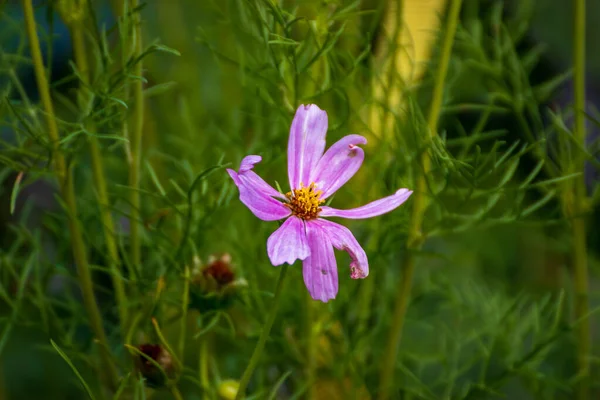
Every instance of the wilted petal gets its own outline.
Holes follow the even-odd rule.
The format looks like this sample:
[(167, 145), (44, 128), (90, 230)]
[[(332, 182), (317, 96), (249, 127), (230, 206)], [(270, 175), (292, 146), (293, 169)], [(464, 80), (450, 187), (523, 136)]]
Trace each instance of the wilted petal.
[(310, 250), (310, 255), (303, 261), (303, 275), (305, 284), (312, 298), (323, 302), (327, 302), (336, 297), (338, 290), (338, 278), (336, 261), (332, 244), (328, 234), (320, 226), (316, 221), (307, 221), (306, 224), (308, 243)]
[(319, 216), (326, 217), (339, 217), (353, 219), (361, 219), (373, 217), (384, 214), (393, 210), (406, 201), (412, 193), (412, 191), (408, 189), (399, 189), (395, 194), (372, 202), (357, 208), (346, 210), (335, 209), (327, 206), (323, 206)]
[(290, 215), (291, 211), (280, 202), (272, 197), (274, 195), (282, 196), (276, 190), (271, 187), (261, 178), (253, 172), (249, 170), (238, 174), (233, 169), (227, 169), (228, 173), (238, 188), (240, 194), (239, 198), (253, 213), (257, 217), (265, 221), (270, 221), (282, 219)]
[(328, 149), (318, 163), (310, 178), (310, 182), (314, 182), (317, 188), (323, 192), (320, 198), (324, 199), (330, 196), (348, 181), (359, 169), (364, 159), (364, 152), (358, 145), (367, 143), (366, 139), (359, 135), (348, 135), (337, 142)]
[(302, 182), (306, 187), (311, 183), (309, 180), (312, 172), (323, 154), (325, 147), (325, 139), (328, 123), (327, 113), (315, 105), (301, 105), (297, 110), (291, 126), (288, 147), (288, 172), (290, 187), (293, 189), (299, 188)]
[(267, 240), (267, 247), (268, 255), (272, 264), (276, 266), (284, 263), (293, 264), (297, 259), (302, 260), (306, 259), (310, 254), (305, 228), (304, 221), (296, 217), (292, 216), (285, 221)]
[(349, 229), (334, 222), (322, 219), (314, 220), (313, 222), (319, 225), (322, 230), (327, 234), (333, 246), (339, 250), (345, 251), (351, 256), (350, 269), (351, 273), (350, 275), (352, 279), (357, 279), (366, 278), (369, 273), (369, 266), (367, 257), (365, 252), (361, 246), (357, 241)]

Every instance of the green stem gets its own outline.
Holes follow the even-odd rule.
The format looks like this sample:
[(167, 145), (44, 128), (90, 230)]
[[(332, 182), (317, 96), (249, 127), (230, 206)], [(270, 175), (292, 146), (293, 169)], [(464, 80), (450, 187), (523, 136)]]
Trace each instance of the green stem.
[(190, 274), (190, 269), (186, 265), (184, 273), (184, 285), (182, 297), (182, 314), (180, 322), (180, 333), (178, 347), (178, 353), (180, 358), (183, 362), (185, 355), (185, 350), (187, 326), (187, 315), (189, 300)]
[(199, 377), (202, 387), (203, 399), (208, 400), (210, 397), (208, 393), (209, 388), (208, 371), (208, 345), (209, 337), (210, 333), (206, 333), (201, 340), (200, 344), (199, 365)]
[(170, 390), (175, 400), (183, 400), (183, 398), (180, 391), (179, 390), (174, 384), (173, 386), (171, 386)]
[[(586, 210), (587, 197), (585, 179), (583, 172), (585, 164), (585, 157), (580, 153), (574, 160), (575, 170), (583, 174), (577, 178), (574, 184), (573, 213), (572, 227), (574, 244), (573, 250), (575, 297), (575, 317), (582, 320), (577, 328), (578, 334), (578, 348), (577, 352), (579, 384), (576, 397), (581, 400), (588, 399), (590, 394), (589, 365), (591, 346), (590, 326), (589, 319), (585, 316), (589, 315), (587, 254), (585, 221), (583, 215)], [(575, 122), (574, 137), (582, 149), (585, 145), (586, 134), (585, 121), (585, 22), (585, 14), (586, 4), (585, 0), (574, 0), (574, 29), (573, 44), (574, 52), (573, 56), (574, 70), (574, 100)]]
[[(392, 381), (406, 313), (410, 300), (415, 264), (415, 255), (424, 240), (422, 233), (422, 224), (427, 204), (427, 182), (426, 178), (429, 173), (431, 160), (426, 150), (421, 156), (422, 171), (417, 177), (407, 244), (407, 251), (403, 261), (404, 268), (402, 282), (395, 301), (395, 307), (381, 371), (378, 398), (384, 400), (389, 400), (392, 388)], [(433, 91), (430, 111), (428, 117), (428, 140), (432, 139), (436, 134), (443, 98), (443, 91), (453, 43), (459, 17), (462, 0), (451, 0), (446, 32), (443, 38), (442, 49)]]
[[(126, 292), (120, 270), (120, 260), (115, 235), (114, 225), (110, 209), (102, 155), (98, 140), (95, 136), (90, 136), (89, 141), (92, 169), (96, 195), (100, 210), (100, 214), (107, 252), (107, 259), (111, 272), (120, 322), (122, 335), (126, 334), (126, 325), (128, 321)], [(83, 21), (74, 21), (71, 25), (71, 34), (75, 60), (82, 82), (80, 90), (81, 108), (84, 114), (88, 114), (91, 101), (91, 97), (86, 86), (90, 83), (89, 68), (85, 47), (83, 27)], [(86, 123), (86, 130), (94, 130), (90, 123)]]
[(73, 181), (64, 156), (59, 147), (59, 131), (54, 116), (54, 111), (39, 42), (33, 8), (31, 0), (22, 0), (26, 28), (40, 99), (45, 112), (48, 136), (53, 150), (54, 166), (60, 186), (62, 197), (67, 209), (73, 254), (76, 265), (77, 272), (87, 314), (90, 320), (90, 325), (99, 344), (103, 370), (107, 376), (107, 380), (111, 388), (115, 388), (118, 380), (117, 371), (108, 352), (109, 348), (103, 327), (102, 319), (95, 298), (89, 265), (87, 259), (86, 249), (79, 223), (74, 186)]
[(317, 333), (318, 324), (315, 324), (315, 302), (308, 291), (305, 291), (306, 307), (306, 318), (305, 322), (307, 339), (306, 344), (306, 355), (307, 357), (306, 372), (308, 386), (306, 399), (310, 400), (315, 399), (316, 395), (314, 388), (316, 373), (316, 353), (317, 347), (316, 343), (317, 339)]
[(450, 7), (445, 35), (444, 36), (436, 78), (431, 101), (431, 106), (428, 118), (428, 125), (430, 138), (437, 134), (437, 127), (442, 107), (444, 86), (450, 59), (453, 43), (460, 15), (462, 0), (450, 0)]
[[(384, 97), (388, 106), (394, 107), (391, 101), (391, 93), (396, 87), (396, 77), (402, 77), (401, 72), (397, 63), (398, 55), (402, 50), (402, 36), (404, 4), (404, 0), (398, 0), (394, 1), (389, 1), (388, 8), (389, 15), (394, 14), (395, 18), (394, 30), (393, 30), (392, 35), (393, 41), (391, 54), (388, 55), (390, 62), (387, 73), (387, 85), (384, 85)], [(402, 92), (405, 88), (404, 82), (400, 82), (400, 86), (398, 87), (398, 91)], [(390, 113), (386, 113), (386, 119), (391, 117)]]
[[(130, 149), (131, 163), (129, 171), (130, 201), (131, 208), (130, 219), (130, 240), (131, 262), (133, 266), (139, 269), (141, 265), (141, 258), (140, 217), (140, 195), (139, 191), (141, 159), (141, 148), (144, 112), (142, 72), (142, 61), (138, 60), (134, 67), (133, 74), (137, 78), (133, 84), (133, 124), (130, 140)], [(138, 11), (137, 16), (134, 20), (134, 34), (135, 42), (133, 54), (138, 55), (142, 54), (142, 43), (141, 18)], [(139, 0), (131, 0), (131, 10), (138, 8), (139, 4)]]
[(281, 301), (280, 297), (283, 292), (283, 288), (286, 274), (289, 266), (288, 264), (284, 264), (281, 268), (279, 277), (276, 285), (275, 294), (273, 300), (273, 304), (253, 353), (249, 362), (240, 380), (238, 392), (235, 399), (240, 400), (244, 398), (247, 386), (262, 354), (266, 341), (268, 338), (274, 321), (277, 314), (279, 304)]

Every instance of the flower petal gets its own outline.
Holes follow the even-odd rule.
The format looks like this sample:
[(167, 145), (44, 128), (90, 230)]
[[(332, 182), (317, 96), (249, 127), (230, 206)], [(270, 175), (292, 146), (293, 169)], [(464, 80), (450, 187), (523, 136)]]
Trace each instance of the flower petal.
[(334, 222), (322, 219), (318, 219), (310, 222), (318, 225), (322, 231), (326, 233), (333, 246), (339, 250), (345, 251), (350, 255), (351, 259), (350, 267), (352, 279), (359, 279), (366, 278), (369, 273), (369, 266), (366, 254), (349, 229)]
[(310, 250), (310, 256), (305, 259), (303, 263), (303, 276), (305, 284), (312, 298), (324, 302), (328, 302), (336, 297), (338, 290), (338, 281), (337, 266), (332, 244), (326, 231), (322, 230), (319, 224), (314, 221), (307, 221), (306, 224), (308, 243)]
[(242, 173), (253, 169), (254, 165), (262, 161), (262, 157), (257, 155), (249, 155), (243, 158), (240, 164), (239, 173)]
[(253, 165), (257, 163), (261, 160), (260, 156), (247, 156), (242, 162), (240, 166), (240, 174), (231, 169), (227, 169), (227, 171), (239, 190), (240, 194), (239, 199), (259, 218), (266, 221), (278, 220), (285, 218), (291, 214), (291, 211), (280, 202), (272, 197), (284, 198), (283, 196), (269, 185), (265, 181), (252, 171)]
[(278, 198), (285, 199), (285, 196), (276, 190), (262, 179), (262, 178), (252, 171), (247, 171), (241, 175), (243, 180), (246, 184), (251, 185), (255, 187), (262, 192), (269, 196)]
[(319, 216), (326, 217), (339, 217), (353, 219), (360, 219), (369, 218), (387, 213), (395, 209), (407, 200), (413, 192), (408, 189), (399, 189), (395, 194), (372, 202), (357, 208), (346, 210), (335, 209), (327, 206), (323, 206)]
[(305, 228), (304, 221), (296, 217), (292, 216), (285, 221), (276, 231), (271, 234), (267, 241), (267, 250), (271, 263), (276, 266), (284, 263), (293, 264), (298, 259), (303, 260), (307, 258), (310, 254)]
[(257, 155), (249, 155), (244, 158), (240, 164), (239, 173), (243, 178), (243, 180), (248, 182), (259, 189), (260, 191), (264, 192), (270, 196), (278, 198), (285, 199), (285, 196), (276, 190), (266, 182), (252, 170), (255, 164), (259, 163), (262, 159), (262, 157)]
[(328, 125), (328, 120), (327, 113), (315, 105), (301, 105), (297, 110), (291, 126), (288, 147), (288, 172), (290, 187), (293, 189), (299, 188), (302, 182), (306, 187), (311, 183), (309, 180), (312, 172), (323, 154), (325, 147), (325, 138)]
[(309, 181), (315, 183), (317, 188), (323, 192), (320, 198), (324, 199), (330, 196), (348, 181), (359, 169), (364, 159), (364, 152), (358, 145), (367, 143), (367, 141), (363, 136), (357, 135), (348, 135), (337, 142), (330, 147), (319, 161)]

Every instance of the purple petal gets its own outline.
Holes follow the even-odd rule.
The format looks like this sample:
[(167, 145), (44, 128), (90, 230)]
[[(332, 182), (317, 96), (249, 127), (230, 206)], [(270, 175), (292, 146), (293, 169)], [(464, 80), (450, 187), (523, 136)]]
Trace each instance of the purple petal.
[(359, 169), (364, 159), (364, 152), (358, 145), (367, 143), (366, 139), (359, 135), (348, 135), (337, 142), (330, 147), (319, 161), (309, 181), (314, 182), (319, 190), (323, 192), (320, 198), (324, 199), (330, 196), (348, 181)]
[(327, 113), (315, 105), (301, 105), (297, 110), (291, 126), (288, 147), (288, 174), (291, 189), (295, 189), (300, 187), (300, 182), (309, 187), (311, 174), (323, 154), (325, 147), (325, 138), (328, 125), (328, 120)]
[(408, 199), (413, 192), (408, 189), (399, 189), (395, 194), (372, 202), (357, 208), (346, 210), (335, 209), (327, 206), (323, 206), (319, 216), (324, 217), (339, 217), (353, 219), (360, 219), (369, 218), (381, 215), (391, 211), (398, 207)]
[(257, 155), (250, 155), (245, 157), (242, 161), (240, 165), (239, 171), (239, 175), (243, 176), (243, 180), (248, 182), (259, 189), (258, 190), (264, 192), (270, 196), (278, 198), (285, 199), (285, 196), (276, 190), (266, 182), (252, 170), (255, 164), (259, 163), (262, 159), (262, 157)]
[(239, 175), (241, 175), (244, 182), (255, 187), (262, 192), (269, 196), (278, 198), (285, 199), (285, 196), (276, 190), (262, 179), (262, 178), (252, 171), (248, 171)]
[(365, 252), (348, 228), (328, 220), (318, 219), (310, 222), (313, 224), (317, 224), (323, 232), (325, 232), (334, 247), (339, 250), (345, 251), (350, 255), (351, 259), (350, 267), (352, 279), (359, 279), (366, 278), (369, 273), (369, 269), (368, 260)]
[(310, 250), (310, 256), (305, 259), (303, 263), (303, 275), (305, 284), (312, 298), (324, 302), (328, 302), (336, 297), (338, 290), (338, 278), (336, 261), (331, 241), (327, 232), (322, 229), (319, 224), (314, 221), (307, 221), (306, 224), (308, 243)]
[(242, 173), (253, 169), (254, 165), (262, 161), (262, 157), (257, 155), (250, 155), (248, 156), (247, 156), (242, 160), (240, 164), (239, 173)]
[(271, 221), (285, 218), (291, 214), (291, 211), (280, 202), (272, 197), (278, 197), (283, 198), (283, 196), (269, 185), (265, 181), (252, 171), (253, 165), (260, 161), (260, 156), (248, 156), (242, 161), (239, 174), (231, 169), (227, 169), (227, 171), (240, 191), (240, 200), (259, 218), (266, 221)]
[(305, 230), (304, 221), (296, 217), (292, 216), (285, 221), (267, 240), (267, 247), (268, 255), (272, 264), (276, 266), (284, 263), (293, 264), (297, 259), (304, 260), (310, 255), (310, 250), (308, 245), (306, 232)]

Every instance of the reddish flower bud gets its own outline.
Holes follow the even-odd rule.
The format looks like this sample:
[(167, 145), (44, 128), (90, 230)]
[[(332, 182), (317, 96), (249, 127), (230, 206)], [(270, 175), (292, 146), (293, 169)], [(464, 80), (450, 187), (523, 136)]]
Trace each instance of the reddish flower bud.
[(138, 347), (141, 354), (138, 355), (136, 359), (136, 365), (141, 374), (146, 380), (146, 384), (150, 387), (161, 387), (165, 385), (168, 379), (172, 379), (174, 376), (174, 367), (172, 358), (169, 352), (160, 345), (158, 344), (143, 344)]
[(203, 264), (199, 258), (195, 256), (192, 268), (192, 274), (190, 291), (191, 297), (190, 307), (205, 311), (211, 309), (222, 308), (226, 308), (230, 303), (232, 296), (239, 287), (246, 286), (246, 280), (237, 278), (233, 266), (232, 268), (231, 256), (226, 253), (218, 257), (214, 256), (209, 256), (208, 263)]
[(234, 281), (235, 275), (232, 269), (231, 264), (231, 257), (227, 254), (226, 254), (217, 259), (211, 262), (202, 269), (202, 274), (205, 279), (213, 279), (220, 289)]

